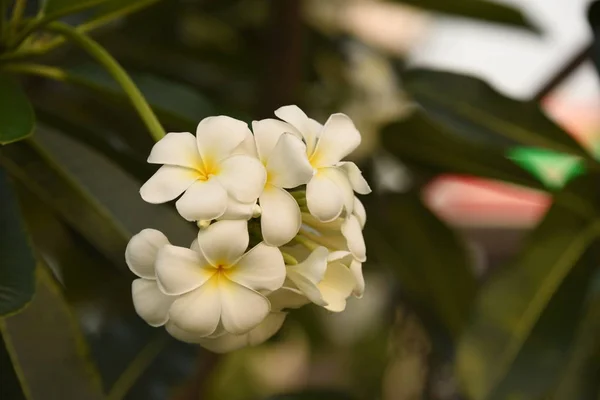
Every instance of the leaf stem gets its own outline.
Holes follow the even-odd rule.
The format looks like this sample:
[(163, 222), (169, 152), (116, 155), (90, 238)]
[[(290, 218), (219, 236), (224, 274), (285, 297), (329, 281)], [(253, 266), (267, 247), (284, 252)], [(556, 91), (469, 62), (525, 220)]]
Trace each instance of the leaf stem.
[(154, 113), (142, 94), (122, 66), (112, 57), (108, 51), (91, 38), (68, 25), (58, 22), (53, 22), (48, 25), (47, 29), (60, 34), (67, 38), (79, 46), (100, 63), (121, 86), (150, 132), (156, 142), (165, 136), (165, 131)]

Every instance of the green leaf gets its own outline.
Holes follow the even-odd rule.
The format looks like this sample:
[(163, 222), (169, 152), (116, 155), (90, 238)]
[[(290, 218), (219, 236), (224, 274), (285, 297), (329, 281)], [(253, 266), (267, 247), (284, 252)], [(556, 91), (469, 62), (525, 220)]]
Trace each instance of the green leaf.
[(85, 191), (73, 178), (69, 176), (37, 145), (31, 141), (23, 141), (0, 149), (0, 162), (12, 176), (56, 212), (71, 226), (83, 236), (109, 259), (117, 265), (124, 265), (124, 251), (130, 235), (112, 216), (108, 211)]
[(471, 262), (462, 242), (452, 230), (427, 209), (417, 193), (411, 192), (400, 194), (383, 195), (380, 201), (365, 199), (370, 221), (365, 228), (365, 239), (372, 255), (383, 264), (389, 267), (398, 279), (398, 283), (405, 291), (409, 299), (422, 306), (436, 317), (454, 337), (458, 336), (466, 324), (470, 309), (476, 290), (476, 282)]
[(13, 363), (18, 371), (26, 394), (32, 399), (64, 399), (71, 398), (97, 400), (103, 399), (96, 371), (89, 359), (88, 350), (77, 324), (63, 298), (59, 288), (45, 269), (39, 268), (39, 277), (35, 298), (27, 309), (16, 315), (0, 320), (0, 329)]
[(503, 96), (484, 81), (473, 77), (432, 70), (417, 69), (406, 72), (403, 76), (405, 89), (433, 116), (458, 133), (485, 140), (491, 138), (502, 139), (506, 144), (506, 139), (524, 145), (539, 147), (580, 156), (589, 163), (595, 163), (594, 158), (570, 135), (545, 116), (537, 103), (519, 101)]
[(64, 16), (82, 11), (108, 1), (109, 0), (45, 0), (43, 8), (44, 16), (44, 20), (53, 20)]
[(286, 394), (282, 394), (269, 397), (268, 400), (354, 400), (355, 398), (349, 394), (341, 392), (336, 390), (320, 389), (316, 389), (314, 390), (308, 390), (300, 392)]
[(456, 0), (452, 1), (440, 0), (393, 0), (396, 2), (414, 6), (426, 10), (479, 20), (509, 25), (526, 28), (537, 31), (539, 30), (526, 18), (524, 14), (517, 9), (490, 1), (478, 0)]
[[(457, 369), (467, 394), (474, 400), (485, 400), (516, 398), (538, 398), (547, 390), (563, 367), (567, 347), (572, 341), (590, 283), (592, 274), (598, 265), (590, 252), (590, 247), (600, 236), (600, 221), (597, 214), (592, 218), (582, 216), (555, 203), (542, 222), (529, 237), (527, 244), (515, 262), (501, 270), (483, 289), (477, 304), (472, 322), (462, 338), (457, 351)], [(598, 176), (590, 175), (576, 180), (566, 187), (591, 199), (597, 204), (600, 199)]]
[(0, 265), (0, 316), (15, 312), (25, 306), (31, 299), (34, 293), (35, 285), (35, 278), (34, 274), (36, 262), (24, 225), (21, 219), (21, 213), (12, 187), (4, 170), (0, 168), (0, 252), (1, 256)]
[(404, 162), (415, 163), (435, 172), (444, 172), (471, 175), (508, 182), (543, 190), (544, 186), (532, 175), (505, 157), (504, 152), (496, 148), (490, 147), (464, 140), (454, 135), (440, 125), (433, 122), (419, 110), (407, 118), (389, 125), (384, 128), (381, 133), (381, 140), (384, 148)]
[(0, 74), (0, 146), (23, 139), (31, 135), (35, 125), (35, 118), (33, 110), (27, 97), (20, 87), (17, 82), (10, 77)]

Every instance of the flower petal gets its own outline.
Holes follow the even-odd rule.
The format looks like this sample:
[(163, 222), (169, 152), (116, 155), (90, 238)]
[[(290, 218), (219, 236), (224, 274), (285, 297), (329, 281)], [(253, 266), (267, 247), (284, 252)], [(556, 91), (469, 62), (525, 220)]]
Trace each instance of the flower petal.
[(134, 308), (139, 316), (150, 325), (156, 327), (164, 325), (167, 322), (169, 309), (176, 297), (163, 294), (159, 289), (155, 280), (137, 279), (132, 282), (132, 295)]
[(321, 170), (336, 184), (342, 196), (345, 209), (348, 214), (353, 213), (354, 202), (354, 198), (355, 198), (353, 189), (349, 179), (346, 173), (339, 167), (335, 167), (331, 168), (325, 168)]
[(155, 144), (152, 149), (148, 158), (148, 163), (157, 164), (166, 164), (197, 169), (202, 166), (202, 161), (196, 143), (196, 139), (191, 133), (185, 132), (169, 133)]
[(197, 128), (196, 133), (197, 144), (198, 150), (204, 162), (218, 162), (230, 156), (251, 133), (246, 123), (227, 116), (215, 116), (205, 118), (200, 122)]
[(269, 246), (263, 243), (260, 243), (240, 258), (236, 265), (226, 270), (225, 274), (231, 280), (241, 285), (253, 290), (264, 290), (273, 291), (281, 287), (285, 279), (286, 271), (282, 254), (278, 248)]
[(307, 158), (305, 144), (297, 138), (290, 134), (281, 135), (270, 156), (266, 165), (268, 176), (268, 182), (273, 185), (278, 187), (291, 189), (309, 182), (313, 175), (314, 171)]
[(258, 197), (262, 191), (266, 181), (266, 170), (259, 160), (248, 156), (238, 155), (229, 158), (223, 161), (220, 166), (221, 169), (216, 176), (227, 190), (229, 194), (239, 201), (245, 203), (254, 202)]
[(200, 342), (205, 336), (192, 332), (190, 332), (180, 328), (171, 321), (168, 321), (165, 326), (166, 331), (172, 336), (177, 339), (184, 342), (196, 344)]
[(359, 262), (366, 262), (366, 247), (359, 220), (355, 215), (351, 215), (343, 222), (341, 229), (342, 234), (346, 239), (348, 248), (353, 255)]
[(199, 287), (209, 280), (218, 271), (212, 267), (204, 257), (202, 253), (190, 249), (169, 245), (165, 245), (158, 253), (156, 264), (156, 276), (161, 289), (165, 293), (169, 295), (180, 295), (191, 291)]
[(180, 215), (188, 221), (209, 220), (215, 219), (219, 217), (226, 211), (228, 194), (221, 184), (217, 179), (212, 178), (206, 181), (199, 180), (192, 184), (183, 195), (176, 203), (176, 207)]
[(214, 266), (231, 266), (243, 255), (249, 243), (249, 235), (246, 221), (240, 220), (225, 220), (215, 222), (205, 229), (200, 231), (198, 235), (198, 244), (202, 252), (208, 261)]
[(140, 277), (148, 279), (156, 279), (155, 272), (155, 263), (158, 250), (164, 246), (169, 244), (169, 241), (163, 233), (154, 229), (144, 229), (130, 239), (125, 251), (125, 259), (128, 266), (133, 273)]
[(326, 170), (324, 169), (318, 171), (307, 185), (306, 193), (307, 205), (311, 214), (321, 222), (328, 222), (334, 220), (342, 213), (344, 205), (344, 199), (341, 191), (337, 184), (329, 178)]
[(304, 296), (300, 290), (284, 286), (270, 294), (267, 297), (271, 304), (271, 311), (280, 311), (284, 309), (294, 309), (299, 308), (311, 302), (306, 296)]
[(245, 333), (252, 329), (262, 322), (269, 313), (270, 309), (270, 304), (266, 297), (255, 291), (238, 284), (224, 277), (219, 279), (218, 285), (222, 309), (221, 314), (222, 324), (227, 332), (237, 335)]
[(224, 213), (217, 219), (222, 220), (250, 220), (253, 216), (256, 205), (256, 202), (244, 203), (235, 200), (232, 196), (228, 196), (227, 203), (227, 207)]
[(346, 300), (350, 295), (354, 289), (356, 283), (353, 275), (349, 268), (338, 262), (334, 262), (329, 264), (323, 280), (318, 285), (324, 300), (328, 303), (325, 307), (327, 310), (335, 312), (340, 312), (344, 310), (346, 306)]
[(351, 119), (344, 114), (338, 113), (330, 116), (323, 128), (311, 160), (313, 166), (320, 167), (331, 166), (339, 162), (345, 157), (357, 148), (361, 141), (361, 136)]
[(169, 318), (182, 330), (202, 336), (208, 336), (215, 332), (219, 323), (221, 312), (221, 302), (220, 298), (218, 276), (214, 277), (198, 288), (180, 297), (172, 303), (169, 313)]
[(268, 160), (280, 137), (287, 132), (302, 140), (302, 136), (298, 130), (290, 124), (276, 119), (263, 119), (263, 120), (251, 122), (259, 158), (264, 163)]
[(265, 342), (281, 329), (287, 313), (275, 312), (268, 315), (263, 322), (246, 334), (238, 335), (227, 334), (215, 339), (203, 339), (198, 343), (203, 347), (211, 351), (218, 353), (225, 353), (240, 349), (247, 346), (256, 346)]
[(265, 242), (271, 246), (279, 247), (287, 243), (295, 237), (299, 230), (302, 223), (301, 213), (298, 204), (292, 195), (282, 189), (266, 184), (265, 189), (259, 198), (259, 202), (262, 210), (261, 219), (261, 231)]
[(363, 195), (371, 193), (371, 189), (368, 183), (363, 176), (362, 173), (358, 167), (354, 162), (340, 162), (337, 166), (341, 168), (347, 175), (354, 191), (358, 193)]
[(164, 165), (141, 187), (140, 194), (143, 200), (149, 203), (156, 204), (167, 202), (172, 200), (179, 196), (195, 182), (199, 176), (198, 172), (192, 169), (181, 167), (168, 165)]
[(276, 116), (295, 127), (302, 135), (306, 143), (308, 152), (310, 155), (312, 153), (316, 145), (317, 139), (320, 132), (320, 124), (316, 123), (316, 121), (312, 121), (300, 108), (295, 105), (290, 105), (288, 106), (284, 106), (278, 109), (274, 112)]
[(231, 156), (238, 155), (243, 155), (250, 156), (254, 158), (258, 158), (258, 154), (257, 150), (254, 136), (250, 130), (247, 130), (244, 140), (232, 151)]
[(326, 272), (327, 266), (327, 259), (329, 252), (325, 247), (318, 247), (302, 262), (296, 265), (290, 265), (286, 267), (287, 271), (287, 276), (297, 287), (301, 292), (313, 302), (324, 307), (326, 303), (322, 297), (317, 285), (323, 278)]
[(355, 281), (355, 285), (352, 293), (355, 297), (360, 298), (363, 296), (365, 288), (365, 282), (362, 271), (362, 263), (356, 260), (352, 260), (350, 266), (350, 270), (354, 277)]
[(365, 208), (361, 201), (356, 197), (354, 199), (354, 203), (353, 212), (356, 217), (358, 220), (362, 230), (363, 229), (366, 223), (366, 221), (367, 217)]

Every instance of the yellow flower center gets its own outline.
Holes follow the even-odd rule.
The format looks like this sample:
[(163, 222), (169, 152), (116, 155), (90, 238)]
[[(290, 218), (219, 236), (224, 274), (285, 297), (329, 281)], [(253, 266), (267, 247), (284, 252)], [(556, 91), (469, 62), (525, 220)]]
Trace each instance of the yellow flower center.
[(220, 171), (220, 165), (214, 159), (206, 157), (207, 158), (203, 158), (203, 163), (197, 166), (196, 169), (198, 173), (198, 179), (202, 181), (208, 181), (212, 176), (217, 175)]

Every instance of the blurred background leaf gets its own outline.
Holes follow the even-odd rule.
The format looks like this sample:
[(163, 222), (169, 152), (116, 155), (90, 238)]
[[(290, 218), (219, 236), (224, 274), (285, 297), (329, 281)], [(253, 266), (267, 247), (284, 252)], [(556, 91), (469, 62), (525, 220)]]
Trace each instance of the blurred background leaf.
[(3, 122), (0, 125), (0, 145), (4, 145), (16, 141), (20, 140), (32, 134), (34, 128), (35, 120), (33, 110), (27, 97), (13, 78), (0, 73), (0, 120)]

